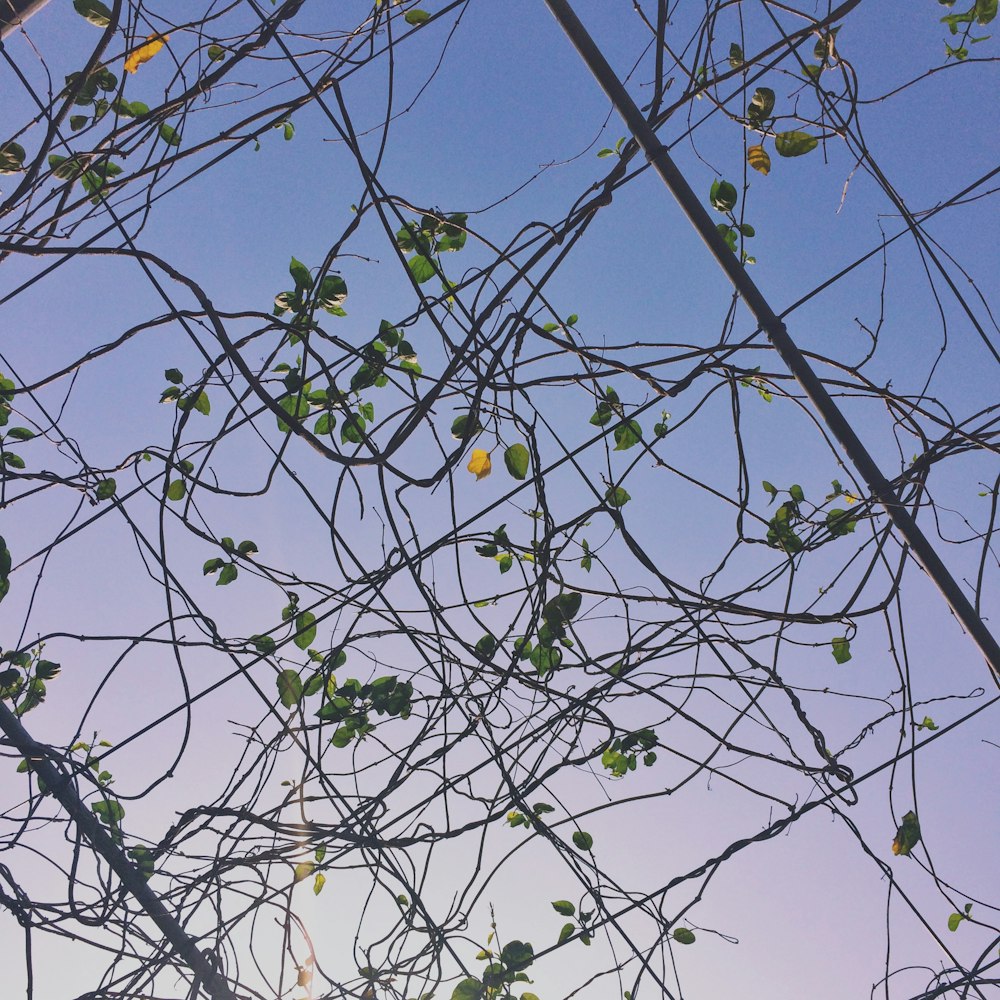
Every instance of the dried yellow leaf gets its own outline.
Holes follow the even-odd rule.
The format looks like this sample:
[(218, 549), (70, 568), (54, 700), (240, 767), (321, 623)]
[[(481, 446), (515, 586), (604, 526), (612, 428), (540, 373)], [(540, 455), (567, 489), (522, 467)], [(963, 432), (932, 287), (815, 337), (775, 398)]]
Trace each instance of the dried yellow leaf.
[(769, 155), (762, 145), (757, 145), (747, 148), (747, 161), (751, 167), (765, 175), (769, 172), (771, 163)]
[(476, 476), (478, 481), (490, 475), (491, 471), (491, 462), (489, 453), (482, 449), (474, 449), (468, 467), (468, 471)]
[(126, 58), (124, 65), (127, 72), (134, 74), (140, 65), (150, 60), (158, 53), (170, 36), (166, 35), (153, 34), (148, 36), (146, 42), (132, 51)]

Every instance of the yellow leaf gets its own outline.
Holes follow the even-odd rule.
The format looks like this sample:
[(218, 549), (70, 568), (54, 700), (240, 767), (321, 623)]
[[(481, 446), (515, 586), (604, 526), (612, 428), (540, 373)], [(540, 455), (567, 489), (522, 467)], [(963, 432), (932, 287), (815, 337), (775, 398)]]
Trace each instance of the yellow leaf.
[(475, 474), (477, 481), (489, 476), (491, 472), (491, 462), (489, 453), (482, 449), (474, 449), (472, 453), (471, 459), (467, 467), (469, 472)]
[(307, 878), (312, 874), (314, 867), (312, 862), (306, 861), (295, 865), (294, 872), (294, 881), (297, 883)]
[(747, 153), (747, 161), (751, 167), (765, 175), (769, 173), (771, 163), (769, 155), (762, 145), (756, 145), (748, 148)]
[(134, 74), (140, 65), (152, 59), (159, 51), (170, 36), (154, 34), (148, 36), (146, 43), (136, 48), (126, 57), (124, 65), (127, 72)]

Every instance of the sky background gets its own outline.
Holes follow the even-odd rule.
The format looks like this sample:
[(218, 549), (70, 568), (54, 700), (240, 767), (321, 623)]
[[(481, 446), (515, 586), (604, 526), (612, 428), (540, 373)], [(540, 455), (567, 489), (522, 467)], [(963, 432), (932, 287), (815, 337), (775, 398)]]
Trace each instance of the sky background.
[[(18, 567), (0, 615), (5, 650), (48, 636), (45, 655), (64, 664), (46, 702), (24, 720), (35, 738), (63, 747), (97, 733), (119, 747), (106, 758), (128, 812), (127, 834), (156, 843), (184, 808), (214, 799), (234, 774), (248, 725), (276, 732), (274, 665), (261, 661), (237, 676), (190, 619), (178, 623), (185, 679), (197, 695), (186, 745), (183, 711), (158, 721), (185, 699), (160, 584), (133, 526), (162, 543), (192, 597), (228, 637), (263, 633), (279, 624), (281, 589), (248, 571), (222, 589), (200, 568), (219, 548), (180, 525), (174, 504), (160, 523), (162, 460), (136, 466), (155, 485), (116, 506), (90, 504), (78, 490), (39, 491), (0, 511), (0, 529)], [(905, 762), (866, 781), (847, 814), (873, 858), (846, 824), (821, 808), (721, 867), (687, 918), (698, 942), (674, 949), (665, 979), (678, 997), (867, 997), (888, 965), (900, 971), (874, 996), (914, 997), (949, 960), (941, 941), (968, 964), (995, 936), (987, 927), (946, 928), (950, 901), (996, 923), (996, 711), (988, 709)], [(615, 162), (596, 155), (625, 132), (542, 2), (476, 3), (401, 42), (392, 61), (395, 111), (378, 179), (399, 203), (469, 214), (470, 229), (503, 248), (534, 222), (555, 223)], [(205, 157), (167, 164), (136, 244), (196, 279), (220, 312), (266, 311), (288, 283), (289, 258), (318, 266), (364, 196), (356, 164), (318, 106), (295, 112), (293, 140), (272, 129), (170, 193)], [(668, 469), (640, 455), (628, 477), (630, 527), (654, 565), (695, 590), (731, 546), (738, 471), (732, 411), (737, 398), (755, 538), (772, 515), (762, 479), (821, 503), (834, 478), (861, 493), (770, 352), (748, 349), (737, 363), (775, 373), (773, 402), (716, 378), (661, 406), (635, 379), (600, 377), (638, 407), (646, 437), (664, 407), (676, 426), (656, 454)], [(778, 654), (763, 638), (751, 653), (776, 664), (837, 750), (866, 734), (845, 758), (858, 776), (892, 758), (925, 713), (944, 727), (996, 696), (986, 667), (919, 570), (910, 563), (889, 617), (794, 629)], [(860, 4), (836, 41), (859, 75), (860, 125), (872, 156), (912, 212), (931, 210), (996, 165), (996, 41), (978, 45), (986, 61), (944, 66), (942, 7), (925, 4)], [(726, 781), (727, 774), (789, 802), (817, 793), (807, 780), (778, 765), (729, 754), (719, 775), (698, 774), (674, 796), (661, 793), (693, 772), (714, 745), (695, 725), (638, 698), (617, 708), (622, 726), (660, 723), (660, 761), (616, 783), (595, 765), (565, 769), (549, 790), (560, 820), (583, 813), (601, 870), (634, 891), (650, 891), (773, 821), (779, 807)], [(578, 315), (577, 340), (629, 363), (670, 361), (676, 345), (716, 344), (732, 304), (724, 278), (651, 170), (614, 194), (547, 285), (539, 323)], [(753, 276), (779, 313), (905, 226), (892, 203), (838, 141), (797, 160), (774, 158), (767, 178), (744, 168), (743, 131), (705, 98), (682, 108), (660, 133), (699, 196), (719, 177), (738, 185), (743, 219), (755, 226)], [(907, 236), (790, 314), (788, 328), (800, 346), (850, 366), (864, 356), (881, 321), (877, 353), (863, 371), (873, 385), (931, 398), (926, 408), (961, 420), (996, 403), (996, 366), (946, 286)], [(303, 595), (343, 583), (342, 559), (358, 558), (357, 577), (382, 564), (388, 532), (375, 469), (359, 470), (356, 487), (294, 438), (284, 453), (288, 466), (261, 497), (199, 496), (190, 520), (208, 536), (255, 540), (263, 564), (296, 574)], [(19, 385), (32, 385), (167, 308), (132, 256), (76, 257), (29, 285), (53, 259), (13, 254), (0, 269), (0, 366)], [(127, 456), (168, 446), (178, 410), (157, 404), (168, 367), (197, 380), (206, 362), (176, 321), (159, 324), (24, 403), (24, 418), (45, 427), (44, 404), (94, 468), (115, 470)], [(491, 905), (501, 935), (551, 946), (563, 922), (549, 901), (580, 898), (581, 871), (539, 838), (494, 822), (483, 836), (444, 841), (427, 854), (423, 904), (440, 917), (470, 880), (467, 967), (489, 932)], [(414, 313), (420, 302), (383, 230), (369, 213), (335, 265), (350, 287), (345, 316), (326, 325), (355, 346)], [(369, 871), (337, 871), (319, 897), (297, 885), (294, 904), (329, 975), (348, 981), (391, 914), (392, 892), (362, 910)], [(507, 522), (512, 539), (531, 538), (533, 499), (503, 472), (500, 448), (491, 477), (475, 483), (462, 459), (441, 487), (404, 493), (416, 534), (427, 538), (468, 517), (478, 533)], [(989, 198), (949, 208), (925, 226), (996, 343), (987, 303), (995, 296), (995, 211)], [(83, 65), (100, 33), (60, 0), (53, 0), (4, 51), (41, 92)], [(943, 461), (930, 478), (940, 533), (951, 541), (986, 529), (996, 456), (980, 452)], [(580, 445), (597, 437), (588, 382), (552, 379), (574, 367), (558, 355), (532, 362), (531, 405), (553, 428), (539, 440)], [(649, 99), (648, 35), (625, 0), (579, 3), (579, 13), (640, 104)], [(75, 997), (93, 988), (107, 957), (84, 945), (36, 936), (35, 996)], [(64, 898), (68, 847), (61, 827), (38, 828), (0, 855), (36, 899)], [(279, 434), (267, 413), (211, 453), (207, 467), (230, 491), (259, 491)], [(793, 607), (825, 609), (822, 589), (847, 565), (830, 607), (859, 580), (873, 531), (867, 525), (796, 570)], [(586, 486), (632, 462), (597, 443), (545, 476), (555, 516), (570, 519), (599, 501)], [(612, 962), (600, 936), (587, 951), (577, 941), (535, 965), (531, 989), (543, 1000), (567, 996)], [(598, 513), (581, 532), (612, 569), (566, 580), (640, 595), (657, 584), (625, 551), (609, 517)], [(344, 98), (367, 158), (377, 155), (389, 84), (384, 57), (344, 80)], [(874, 398), (843, 401), (869, 449), (894, 474), (920, 449)], [(306, 3), (294, 23), (303, 66), (313, 71), (329, 57), (303, 36), (363, 18), (363, 4)], [(415, 669), (405, 635), (371, 637), (351, 650), (347, 677)], [(157, 103), (193, 39), (185, 31), (127, 82), (129, 99)], [(735, 592), (785, 559), (761, 544), (741, 550), (712, 583), (716, 593)], [(944, 896), (919, 860), (892, 857), (894, 828), (915, 800)], [(613, 649), (622, 622), (610, 600), (586, 596), (578, 636), (594, 650)], [(184, 119), (182, 150), (217, 133), (238, 114), (217, 92)], [(35, 112), (7, 63), (1, 67), (0, 137), (15, 133)], [(0, 945), (10, 996), (24, 995), (23, 938), (10, 914), (0, 911)], [(467, 641), (512, 627), (509, 602), (450, 614)], [(469, 599), (491, 601), (510, 580), (471, 554), (459, 566)], [(733, 713), (709, 678), (691, 689), (686, 711), (709, 726), (725, 726)], [(897, 613), (904, 623), (910, 697), (916, 702), (948, 699), (875, 724), (899, 697)], [(426, 373), (439, 372), (447, 355), (425, 315), (407, 329)], [(684, 644), (647, 667), (652, 678), (720, 667)], [(24, 813), (28, 784), (9, 754), (0, 783), (8, 828)], [(208, 419), (193, 414), (183, 435), (198, 463), (226, 408), (221, 389)], [(442, 460), (428, 431), (396, 456), (401, 469), (424, 476)], [(424, 565), (442, 599), (459, 602), (458, 563), (444, 553)], [(239, 78), (297, 93), (277, 50)], [(51, 434), (19, 449), (31, 470), (69, 468)], [(97, 210), (69, 229), (60, 221), (50, 247), (76, 246), (108, 225)], [(421, 624), (414, 584), (403, 577), (376, 600)], [(151, 9), (139, 36), (204, 11), (188, 0)], [(267, 928), (253, 950), (264, 980), (277, 976), (281, 935)], [(274, 806), (302, 764), (286, 752), (263, 781)], [(981, 549), (975, 543), (942, 551), (957, 578), (974, 579)], [(750, 715), (733, 740), (777, 754), (781, 743)], [(436, 404), (432, 422), (450, 453), (449, 426), (466, 405), (453, 393)], [(748, 54), (774, 38), (765, 17), (745, 4)], [(448, 277), (485, 266), (495, 255), (472, 237)], [(772, 73), (782, 113), (808, 101), (799, 81)], [(671, 37), (688, 39), (704, 8), (676, 4)], [(349, 614), (322, 621), (318, 643), (329, 649), (351, 628)], [(881, 863), (927, 918), (930, 932), (892, 896)], [(788, 703), (773, 695), (765, 707), (780, 732), (796, 728)], [(332, 759), (345, 789), (371, 749)], [(621, 981), (599, 979), (580, 996), (632, 990), (634, 962)], [(715, 50), (721, 61), (738, 27), (733, 10), (720, 19)], [(982, 611), (988, 620), (997, 601), (997, 560), (990, 556)], [(853, 659), (837, 666), (828, 644), (850, 628)], [(140, 198), (114, 204), (132, 234), (142, 216)], [(493, 865), (515, 850), (494, 877), (471, 875), (480, 848)], [(270, 886), (288, 890), (292, 871), (287, 857), (270, 869)], [(273, 334), (243, 352), (253, 366), (278, 345)], [(669, 918), (694, 897), (694, 883), (667, 897)], [(758, 606), (781, 608), (784, 583), (755, 595)], [(749, 337), (754, 327), (738, 308), (730, 339)], [(67, 526), (84, 526), (45, 557), (36, 556)], [(388, 743), (401, 754), (414, 736), (402, 723)], [(863, 592), (880, 593), (891, 570), (880, 565)], [(178, 284), (163, 283), (182, 309), (196, 303)], [(374, 763), (357, 777), (362, 789), (381, 787)], [(119, 471), (119, 498), (139, 485), (134, 472)], [(652, 924), (631, 916), (626, 926), (642, 942)], [(485, 749), (462, 746), (458, 766), (469, 767)], [(230, 337), (250, 333), (256, 321), (232, 318)], [(134, 802), (182, 753), (171, 778)], [(635, 614), (655, 623), (661, 607), (635, 604)], [(240, 4), (231, 21), (252, 25), (252, 9)], [(936, 72), (886, 100), (881, 98), (931, 69)], [(164, 996), (184, 996), (184, 985), (163, 981)], [(508, 708), (532, 718), (527, 694)], [(319, 514), (333, 509), (334, 544)], [(128, 642), (149, 628), (156, 642)], [(86, 140), (64, 133), (68, 151)]]

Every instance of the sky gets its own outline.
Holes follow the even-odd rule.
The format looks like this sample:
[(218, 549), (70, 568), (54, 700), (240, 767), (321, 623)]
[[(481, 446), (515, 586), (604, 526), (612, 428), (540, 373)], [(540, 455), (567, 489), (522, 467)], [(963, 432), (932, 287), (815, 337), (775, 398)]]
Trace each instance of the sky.
[[(269, 110), (303, 93), (277, 41), (172, 118), (181, 142), (123, 140), (125, 176), (155, 162), (158, 170), (101, 204), (58, 205), (68, 186), (51, 177), (6, 212), (3, 245), (25, 240), (0, 268), (0, 370), (22, 388), (14, 409), (40, 436), (18, 448), (27, 472), (6, 482), (0, 528), (16, 566), (0, 614), (3, 649), (43, 648), (63, 669), (24, 725), (53, 748), (105, 738), (128, 846), (160, 844), (191, 808), (225, 800), (286, 823), (303, 819), (330, 830), (323, 862), (291, 835), (228, 816), (176, 841), (149, 884), (183, 903), (191, 932), (212, 933), (215, 913), (186, 880), (209, 858), (238, 858), (219, 901), (229, 919), (260, 898), (275, 903), (231, 930), (226, 965), (256, 997), (362, 995), (361, 967), (403, 969), (424, 940), (414, 906), (449, 932), (443, 963), (377, 986), (377, 997), (447, 996), (495, 937), (552, 948), (565, 921), (551, 901), (614, 912), (631, 896), (654, 893), (651, 908), (538, 958), (527, 989), (542, 999), (605, 995), (769, 998), (918, 997), (941, 971), (997, 947), (995, 681), (928, 581), (883, 532), (884, 521), (656, 176), (632, 156), (623, 183), (580, 235), (527, 258), (615, 168), (623, 127), (541, 1), (469, 2), (414, 30), (393, 4), (394, 52), (341, 71), (342, 107), (334, 90), (289, 115)], [(852, 136), (864, 136), (869, 163), (835, 136), (805, 157), (773, 158), (767, 177), (746, 165), (740, 76), (680, 105), (659, 134), (706, 205), (713, 180), (733, 182), (759, 287), (787, 321), (878, 461), (894, 476), (953, 425), (989, 426), (997, 386), (992, 184), (925, 221), (921, 247), (869, 169), (873, 162), (918, 220), (996, 166), (996, 40), (978, 42), (965, 62), (945, 61), (942, 6), (859, 4), (835, 41), (858, 81)], [(342, 468), (279, 427), (229, 362), (207, 374), (210, 415), (158, 403), (172, 368), (195, 386), (221, 350), (187, 277), (213, 304), (245, 362), (274, 394), (303, 351), (266, 322), (295, 257), (314, 272), (336, 245), (346, 316), (321, 315), (322, 341), (311, 349), (348, 382), (355, 352), (388, 320), (413, 344), (423, 375), (361, 396), (375, 407), (373, 440), (384, 446), (440, 378), (445, 385), (388, 463)], [(291, 592), (320, 618), (313, 648), (348, 652), (336, 678), (410, 677), (419, 700), (410, 719), (381, 719), (375, 735), (336, 749), (313, 715), (280, 704), (279, 670), (313, 670), (280, 621)], [(983, 618), (997, 606), (997, 556), (984, 544), (998, 471), (994, 452), (956, 434), (932, 467), (920, 517), (959, 581), (982, 579)], [(252, 30), (269, 4), (216, 5), (203, 32), (204, 3), (123, 5), (133, 38), (170, 30), (167, 46), (127, 77), (121, 31), (104, 54), (130, 99), (155, 106), (206, 71), (206, 49)], [(102, 31), (56, 0), (4, 43), (0, 129), (34, 154), (44, 129), (24, 81), (43, 99), (86, 62)], [(73, 838), (3, 747), (3, 863), (31, 898), (65, 908)], [(561, 669), (540, 680), (512, 654), (540, 590), (537, 563), (517, 558), (508, 574), (476, 550), (504, 524), (516, 551), (552, 554), (546, 594), (583, 593)], [(34, 996), (74, 998), (98, 989), (115, 933), (76, 927), (91, 944), (34, 931)], [(862, 499), (856, 531), (794, 558), (764, 543), (769, 521), (796, 483), (822, 522), (834, 480)], [(640, 105), (649, 101), (654, 57), (633, 3), (589, 1), (577, 10)], [(429, 302), (440, 282), (414, 286), (391, 234), (424, 212), (468, 215), (466, 248), (440, 255), (457, 300)], [(810, 775), (819, 754), (780, 678), (840, 761), (865, 780), (782, 830), (661, 895), (657, 891), (829, 789)], [(314, 78), (370, 8), (307, 1), (280, 39)], [(712, 64), (727, 72), (730, 42), (757, 53), (777, 37), (763, 4), (723, 5), (712, 28)], [(778, 113), (817, 133), (816, 98), (789, 59), (767, 74)], [(593, 748), (643, 726), (656, 728), (657, 761), (615, 780)], [(625, 449), (590, 419), (610, 385), (641, 426), (644, 446)], [(694, 70), (708, 57), (690, 45), (706, 8), (686, 1), (671, 6), (670, 55)], [(23, 931), (0, 909), (0, 948), (11, 996), (27, 995)], [(228, 587), (201, 571), (229, 536), (259, 549)], [(351, 841), (363, 805), (387, 836), (416, 838), (378, 857)], [(553, 803), (544, 831), (509, 826), (512, 781), (528, 803)], [(388, 228), (371, 208), (345, 130), (377, 172)], [(924, 841), (911, 858), (892, 855), (897, 823), (916, 808)], [(60, 156), (95, 148), (108, 123), (58, 132)], [(482, 390), (484, 430), (463, 443), (450, 430)], [(506, 447), (530, 442), (532, 475), (522, 484), (503, 468)], [(183, 501), (163, 499), (179, 457), (197, 466)], [(634, 645), (636, 672), (591, 701)], [(82, 899), (109, 900), (84, 852)], [(478, 480), (466, 467), (474, 448), (491, 452), (493, 474)], [(664, 922), (694, 930), (695, 944), (658, 943)], [(188, 984), (163, 972), (154, 995), (184, 997)], [(685, 616), (701, 600), (740, 604), (715, 615)], [(257, 656), (247, 637), (272, 632), (277, 654)], [(486, 665), (472, 649), (483, 634), (501, 643)], [(603, 499), (619, 483), (631, 497), (615, 516)], [(709, 358), (688, 391), (659, 396)], [(96, 481), (114, 475), (116, 500), (96, 500)], [(773, 625), (787, 611), (839, 619)], [(267, 129), (224, 131), (257, 110)], [(950, 932), (947, 917), (970, 901), (972, 918)], [(874, 250), (873, 257), (817, 293), (827, 280)], [(592, 853), (573, 847), (573, 831), (593, 836)], [(774, 6), (786, 32), (805, 22)], [(650, 965), (627, 960), (629, 936)], [(110, 254), (70, 254), (89, 240)], [(296, 987), (295, 962), (317, 972)], [(4, 199), (21, 175), (0, 175)], [(296, 884), (295, 863), (318, 865)], [(664, 100), (684, 92), (679, 70)], [(81, 358), (138, 330), (85, 364)], [(849, 637), (850, 661), (831, 655)]]

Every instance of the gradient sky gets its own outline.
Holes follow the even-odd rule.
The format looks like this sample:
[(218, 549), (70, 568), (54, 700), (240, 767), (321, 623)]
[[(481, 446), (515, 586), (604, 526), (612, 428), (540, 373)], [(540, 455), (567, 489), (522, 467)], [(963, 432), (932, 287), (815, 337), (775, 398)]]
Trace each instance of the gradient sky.
[[(891, 855), (896, 819), (913, 806), (917, 779), (922, 833), (956, 906), (971, 898), (985, 921), (1000, 890), (994, 858), (998, 820), (994, 707), (903, 764), (866, 782), (849, 814), (875, 858), (824, 808), (722, 867), (689, 917), (698, 943), (673, 950), (679, 997), (774, 1000), (866, 998), (886, 966), (886, 922), (892, 923), (892, 968), (906, 968), (875, 996), (911, 997), (949, 962), (939, 943), (893, 898), (877, 861), (887, 865), (940, 938), (968, 964), (993, 937), (981, 926), (947, 931), (948, 906), (919, 862)], [(470, 226), (501, 247), (533, 220), (558, 220), (613, 162), (596, 154), (625, 131), (541, 1), (473, 2), (434, 69), (452, 19), (422, 29), (395, 53), (395, 107), (415, 104), (393, 122), (379, 176), (386, 190), (414, 205), (469, 213)], [(129, 739), (183, 697), (169, 643), (132, 648), (113, 636), (134, 635), (164, 619), (162, 588), (149, 576), (132, 533), (111, 507), (83, 510), (93, 523), (55, 550), (36, 589), (40, 560), (19, 568), (0, 613), (4, 649), (53, 632), (45, 654), (64, 664), (45, 705), (25, 718), (32, 735), (60, 747), (94, 732), (123, 748), (107, 757), (122, 796), (138, 794), (180, 750), (182, 717)], [(289, 257), (317, 266), (363, 196), (356, 165), (314, 105), (296, 114), (291, 142), (274, 130), (155, 204), (136, 243), (197, 279), (220, 311), (266, 310), (288, 283)], [(951, 66), (883, 101), (894, 88), (944, 64), (942, 7), (925, 4), (860, 4), (836, 41), (860, 78), (861, 124), (871, 153), (912, 212), (930, 210), (996, 165), (996, 71), (990, 61)], [(580, 337), (591, 345), (715, 343), (732, 302), (724, 278), (656, 177), (649, 170), (614, 196), (545, 290), (560, 319), (578, 313)], [(800, 346), (849, 364), (864, 355), (882, 315), (879, 350), (864, 374), (902, 394), (924, 391), (958, 420), (996, 402), (997, 369), (957, 304), (907, 236), (791, 314), (788, 328)], [(754, 226), (755, 279), (779, 313), (905, 226), (892, 203), (838, 142), (805, 157), (776, 161), (768, 178), (750, 174), (744, 218)], [(27, 385), (166, 309), (132, 258), (77, 259), (13, 296), (47, 261), (11, 256), (0, 271), (0, 367)], [(632, 889), (655, 888), (772, 821), (771, 805), (703, 773), (674, 798), (657, 797), (587, 816), (602, 869)], [(114, 467), (128, 454), (168, 442), (175, 410), (156, 404), (167, 367), (195, 379), (204, 362), (169, 322), (43, 392), (94, 467)], [(860, 736), (899, 686), (885, 621), (859, 621), (850, 663), (836, 666), (826, 645), (839, 629), (828, 627), (779, 662), (837, 749)], [(912, 695), (942, 727), (995, 697), (988, 670), (923, 575), (911, 562), (901, 588)], [(240, 726), (256, 724), (266, 711), (248, 684), (229, 683), (196, 703), (190, 743), (172, 778), (130, 809), (128, 834), (156, 841), (186, 806), (212, 800), (231, 775), (243, 745)], [(732, 512), (678, 476), (641, 462), (629, 476), (634, 528), (654, 562), (692, 586), (718, 563), (732, 539)], [(786, 397), (767, 403), (751, 388), (739, 392), (753, 511), (769, 518), (763, 479), (822, 498), (834, 478), (852, 484), (805, 407)], [(562, 922), (548, 903), (580, 894), (571, 872), (538, 841), (501, 825), (485, 838), (493, 861), (524, 840), (508, 867), (483, 885), (467, 935), (482, 944), (493, 904), (502, 934), (553, 945)], [(320, 581), (338, 574), (323, 527), (287, 479), (257, 501), (204, 497), (199, 508), (209, 533), (256, 540), (263, 561)], [(337, 265), (351, 289), (337, 334), (358, 344), (418, 304), (380, 227), (365, 223)], [(249, 635), (272, 627), (279, 607), (272, 588), (248, 575), (226, 589), (199, 574), (214, 548), (169, 524), (170, 557), (224, 635)], [(718, 391), (695, 413), (694, 398), (670, 401), (673, 422), (691, 419), (663, 453), (667, 462), (732, 497), (737, 484), (730, 395)], [(987, 198), (941, 212), (926, 230), (969, 274), (947, 265), (986, 323), (996, 288), (996, 212)], [(709, 120), (672, 150), (691, 184), (704, 199), (717, 176), (743, 184), (743, 133), (704, 100), (690, 102), (661, 133), (671, 143), (702, 118)], [(5, 44), (10, 59), (40, 88), (81, 66), (99, 33), (57, 0)], [(315, 899), (300, 885), (294, 899), (318, 953), (340, 979), (351, 975), (362, 878), (345, 875)], [(949, 459), (931, 480), (941, 533), (950, 540), (984, 530), (997, 463), (982, 454)], [(588, 1), (578, 10), (616, 69), (643, 104), (652, 61), (630, 1)], [(618, 783), (582, 766), (557, 788), (568, 813), (597, 808), (611, 799), (660, 791), (692, 770), (665, 748), (657, 765)], [(0, 510), (0, 529), (18, 564), (78, 517), (79, 496), (66, 490)], [(73, 998), (89, 989), (101, 959), (58, 940), (37, 942), (36, 997)], [(540, 1000), (562, 998), (610, 962), (605, 941), (556, 952), (532, 971)], [(374, 155), (387, 92), (384, 62), (351, 77), (343, 91), (367, 155)], [(915, 449), (875, 399), (845, 403), (870, 450), (894, 473)], [(49, 829), (9, 855), (40, 898), (66, 892), (42, 858), (66, 859), (64, 838)], [(447, 911), (478, 846), (464, 841), (435, 849), (424, 904)], [(348, 489), (337, 497), (337, 526), (372, 566), (381, 559), (382, 526)], [(593, 432), (580, 393), (539, 386), (533, 398), (557, 432), (580, 442)], [(258, 486), (265, 455), (248, 433), (212, 459), (231, 490)], [(849, 757), (856, 775), (882, 764), (914, 735), (896, 719), (873, 727)], [(453, 499), (467, 517), (512, 489), (496, 453), (494, 476), (475, 484), (459, 465)], [(23, 996), (22, 937), (12, 917), (0, 910), (0, 949), (8, 996)], [(6, 64), (0, 66), (0, 138), (33, 114), (28, 97)], [(329, 505), (335, 476), (296, 440), (286, 455), (299, 480)], [(802, 780), (758, 761), (732, 772), (781, 798), (802, 795)], [(133, 101), (163, 89), (173, 68), (163, 53), (128, 81)], [(188, 677), (196, 693), (220, 680), (228, 662), (203, 650), (190, 653)], [(411, 498), (414, 523), (431, 532), (450, 502), (447, 488)], [(816, 595), (842, 563), (836, 555), (801, 566), (797, 593)], [(585, 503), (577, 475), (562, 467), (547, 486), (562, 510)], [(229, 111), (196, 107), (184, 126), (185, 143), (219, 130)], [(718, 579), (721, 591), (775, 562), (764, 546)], [(944, 557), (960, 580), (976, 577), (979, 548), (945, 546)], [(696, 759), (711, 745), (680, 723), (660, 736)], [(26, 780), (0, 761), (4, 808), (17, 816)], [(514, 497), (479, 526), (531, 530)], [(428, 328), (417, 323), (412, 338), (428, 373), (444, 359)], [(607, 521), (585, 529), (612, 565), (625, 557)], [(493, 566), (472, 564), (466, 581), (488, 600), (499, 586)], [(613, 623), (593, 604), (580, 627), (596, 646)], [(59, 467), (55, 446), (38, 440), (22, 451), (39, 469)], [(139, 494), (128, 510), (155, 537), (157, 504)], [(307, 2), (294, 27), (324, 29), (329, 7)], [(726, 710), (701, 691), (691, 711), (718, 725)], [(402, 454), (401, 464), (416, 473), (435, 459), (429, 448)], [(675, 8), (677, 38), (703, 9), (687, 1)], [(205, 5), (186, 0), (161, 7), (174, 20), (196, 15)], [(471, 241), (456, 268), (482, 266), (491, 256)], [(983, 615), (997, 606), (997, 560), (991, 558)], [(405, 657), (405, 644), (389, 640), (365, 657)], [(442, 591), (456, 594), (453, 566), (434, 564)], [(459, 408), (447, 400), (435, 418), (444, 436)], [(599, 981), (585, 996), (620, 996), (621, 983)], [(478, 620), (502, 631), (503, 609), (487, 607)], [(78, 242), (101, 226), (100, 215), (64, 237)], [(747, 312), (737, 310), (733, 340), (753, 332)], [(756, 9), (745, 47), (768, 34)], [(385, 598), (404, 608), (415, 595), (403, 585)], [(273, 673), (259, 665), (254, 676), (273, 699)], [(770, 372), (782, 371), (776, 357), (745, 351)], [(795, 86), (785, 78), (774, 86), (787, 110)], [(191, 167), (178, 163), (162, 180), (164, 189)], [(642, 418), (647, 432), (662, 407), (656, 402)], [(279, 954), (256, 956), (273, 976)], [(654, 350), (636, 346), (621, 356), (651, 358)], [(361, 473), (362, 495), (376, 487), (373, 473)], [(344, 21), (364, 4), (337, 4)], [(626, 582), (638, 592), (650, 582), (639, 573)], [(335, 620), (319, 641), (336, 643)], [(996, 40), (977, 46), (992, 60)], [(274, 885), (291, 880), (279, 864)]]

